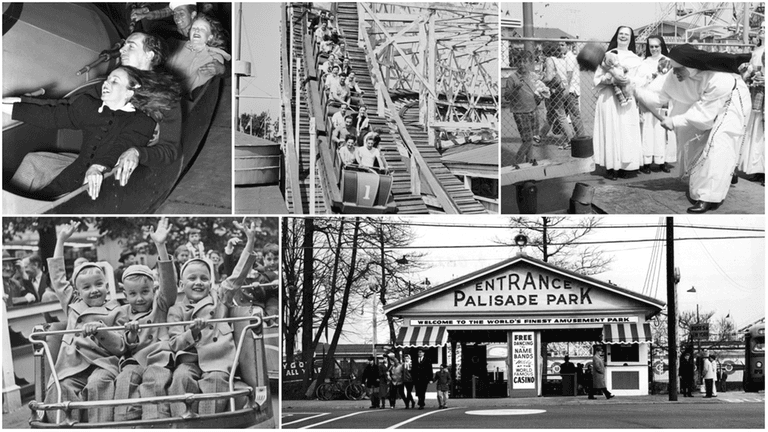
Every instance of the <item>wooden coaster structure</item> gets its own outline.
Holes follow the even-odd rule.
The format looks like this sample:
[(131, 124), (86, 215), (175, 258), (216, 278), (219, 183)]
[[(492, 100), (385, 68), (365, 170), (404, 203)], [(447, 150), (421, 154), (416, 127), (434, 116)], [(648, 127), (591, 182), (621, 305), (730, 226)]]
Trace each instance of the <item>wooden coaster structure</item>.
[(468, 5), (451, 3), (358, 3), (361, 30), (360, 34), (367, 34), (372, 48), (372, 63), (380, 70), (384, 85), (390, 92), (405, 91), (418, 91), (420, 104), (420, 122), (428, 131), (430, 143), (437, 145), (437, 133), (441, 131), (473, 133), (495, 133), (499, 114), (498, 51), (499, 36), (498, 25), (498, 6), (494, 3), (480, 3)]

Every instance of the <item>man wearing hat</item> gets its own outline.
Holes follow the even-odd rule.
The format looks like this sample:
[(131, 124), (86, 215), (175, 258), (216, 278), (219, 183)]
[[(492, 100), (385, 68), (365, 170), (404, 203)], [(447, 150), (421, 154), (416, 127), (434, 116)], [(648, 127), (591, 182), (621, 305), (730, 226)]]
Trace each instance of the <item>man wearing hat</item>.
[(16, 269), (16, 265), (17, 259), (11, 256), (6, 250), (3, 251), (2, 270), (3, 285), (4, 291), (3, 298), (7, 303), (9, 307), (15, 304), (32, 303), (36, 301), (36, 297), (34, 293), (20, 283), (13, 279)]
[(689, 177), (689, 196), (696, 203), (688, 209), (688, 213), (703, 213), (717, 208), (726, 197), (741, 149), (751, 105), (749, 90), (738, 73), (738, 66), (742, 63), (749, 61), (749, 56), (710, 52), (699, 50), (688, 44), (670, 49), (669, 56), (673, 70), (666, 78), (660, 90), (636, 89), (637, 97), (651, 110), (655, 110), (672, 101), (672, 110), (669, 117), (665, 117), (660, 123), (667, 129), (675, 131), (682, 155), (682, 178)]
[(123, 276), (124, 271), (129, 267), (136, 264), (135, 256), (136, 256), (133, 250), (128, 247), (121, 252), (119, 260), (121, 264), (114, 271), (115, 282), (118, 284), (122, 284)]
[(713, 389), (714, 381), (717, 377), (716, 368), (716, 355), (712, 352), (709, 356), (704, 359), (703, 366), (703, 370), (705, 387), (706, 393), (705, 398), (709, 398), (718, 397), (715, 395), (713, 395)]

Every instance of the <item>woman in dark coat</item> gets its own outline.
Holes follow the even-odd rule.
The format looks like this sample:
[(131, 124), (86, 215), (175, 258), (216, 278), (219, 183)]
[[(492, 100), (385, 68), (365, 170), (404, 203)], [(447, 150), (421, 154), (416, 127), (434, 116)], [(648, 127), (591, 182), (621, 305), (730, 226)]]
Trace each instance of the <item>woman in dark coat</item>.
[(685, 352), (680, 359), (679, 371), (680, 383), (680, 389), (684, 397), (692, 397), (692, 389), (694, 381), (695, 368), (695, 364), (690, 352)]

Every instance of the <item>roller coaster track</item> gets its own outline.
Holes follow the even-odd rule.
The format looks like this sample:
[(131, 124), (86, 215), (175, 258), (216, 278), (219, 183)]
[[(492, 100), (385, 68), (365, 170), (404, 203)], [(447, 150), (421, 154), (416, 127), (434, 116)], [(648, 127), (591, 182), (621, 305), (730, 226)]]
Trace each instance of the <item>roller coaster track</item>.
[[(296, 85), (296, 80), (300, 81), (306, 78), (307, 74), (303, 61), (304, 53), (304, 27), (301, 23), (306, 21), (305, 8), (301, 5), (295, 4), (291, 6), (290, 28), (292, 43), (291, 57), (293, 61), (283, 67), (283, 73), (291, 73), (294, 90), (293, 108), (287, 104), (284, 104), (283, 110), (292, 110), (293, 116), (284, 116), (284, 119), (292, 118), (297, 120), (297, 124), (283, 125), (287, 128), (293, 128), (295, 140), (298, 144), (298, 160), (300, 188), (299, 192), (300, 200), (295, 200), (295, 191), (286, 183), (286, 197), (289, 213), (296, 214), (295, 206), (300, 202), (304, 214), (321, 214), (330, 213), (325, 201), (321, 182), (315, 170), (314, 209), (310, 209), (312, 200), (310, 198), (312, 191), (311, 185), (310, 142), (310, 112), (307, 100), (306, 90)], [(285, 44), (289, 39), (284, 39)]]
[[(400, 117), (399, 106), (393, 102), (388, 89), (383, 89), (384, 104), (390, 106), (385, 114), (387, 125), (395, 142), (382, 150), (391, 165), (393, 160), (401, 160), (400, 155), (403, 151), (409, 154), (412, 161), (411, 168), (403, 166), (410, 171), (414, 166), (418, 167), (422, 181), (434, 199), (427, 198), (430, 212), (437, 213), (486, 213), (485, 209), (450, 171), (441, 163), (439, 153), (429, 144), (426, 133), (416, 124), (406, 125)], [(374, 56), (370, 55), (371, 48), (369, 39), (364, 35), (365, 51), (358, 46), (359, 33), (358, 6), (354, 3), (338, 3), (336, 16), (338, 26), (346, 40), (351, 64), (357, 75), (359, 83), (373, 90), (372, 71), (374, 75), (378, 69)], [(393, 190), (398, 189), (411, 193), (410, 176), (407, 170), (399, 179), (403, 185), (396, 185)], [(370, 107), (376, 107), (376, 92), (366, 90), (365, 103)], [(394, 198), (398, 204), (399, 212), (404, 213), (400, 208), (397, 193)]]
[[(335, 3), (334, 8), (337, 27), (346, 44), (351, 67), (356, 72), (358, 84), (364, 92), (361, 102), (369, 108), (369, 122), (371, 129), (379, 132), (381, 137), (379, 148), (389, 168), (393, 171), (392, 195), (399, 214), (452, 213), (486, 213), (485, 209), (464, 186), (462, 182), (441, 163), (439, 154), (429, 143), (426, 133), (410, 114), (405, 123), (398, 111), (410, 101), (399, 104), (393, 102), (388, 89), (375, 89), (373, 81), (384, 82), (381, 78), (372, 77), (379, 69), (374, 56), (370, 55), (370, 39), (359, 44), (358, 6), (354, 3)], [(307, 29), (307, 20), (304, 7), (293, 4), (290, 33), (292, 38), (290, 50), (294, 80), (298, 74), (302, 91), (295, 94), (296, 125), (285, 125), (295, 130), (295, 140), (299, 146), (299, 154), (302, 206), (309, 214), (311, 188), (310, 181), (313, 163), (315, 166), (315, 208), (312, 212), (317, 214), (330, 212), (331, 202), (340, 202), (339, 173), (334, 173), (335, 148), (329, 143), (331, 134), (320, 77), (317, 71), (319, 60), (315, 53), (315, 44)], [(315, 121), (316, 154), (314, 161), (310, 145), (310, 119)], [(286, 186), (286, 197), (294, 195)], [(379, 104), (378, 95), (383, 99), (383, 110)], [(292, 200), (288, 198), (290, 211)]]

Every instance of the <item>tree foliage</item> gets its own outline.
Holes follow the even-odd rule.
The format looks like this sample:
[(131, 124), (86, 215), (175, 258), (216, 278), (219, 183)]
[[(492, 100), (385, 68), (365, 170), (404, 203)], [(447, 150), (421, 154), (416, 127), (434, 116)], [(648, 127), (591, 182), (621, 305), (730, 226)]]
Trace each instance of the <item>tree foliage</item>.
[(252, 113), (240, 113), (240, 130), (244, 133), (277, 142), (280, 133), (279, 124), (279, 120), (272, 120), (270, 113), (265, 110), (258, 114)]

